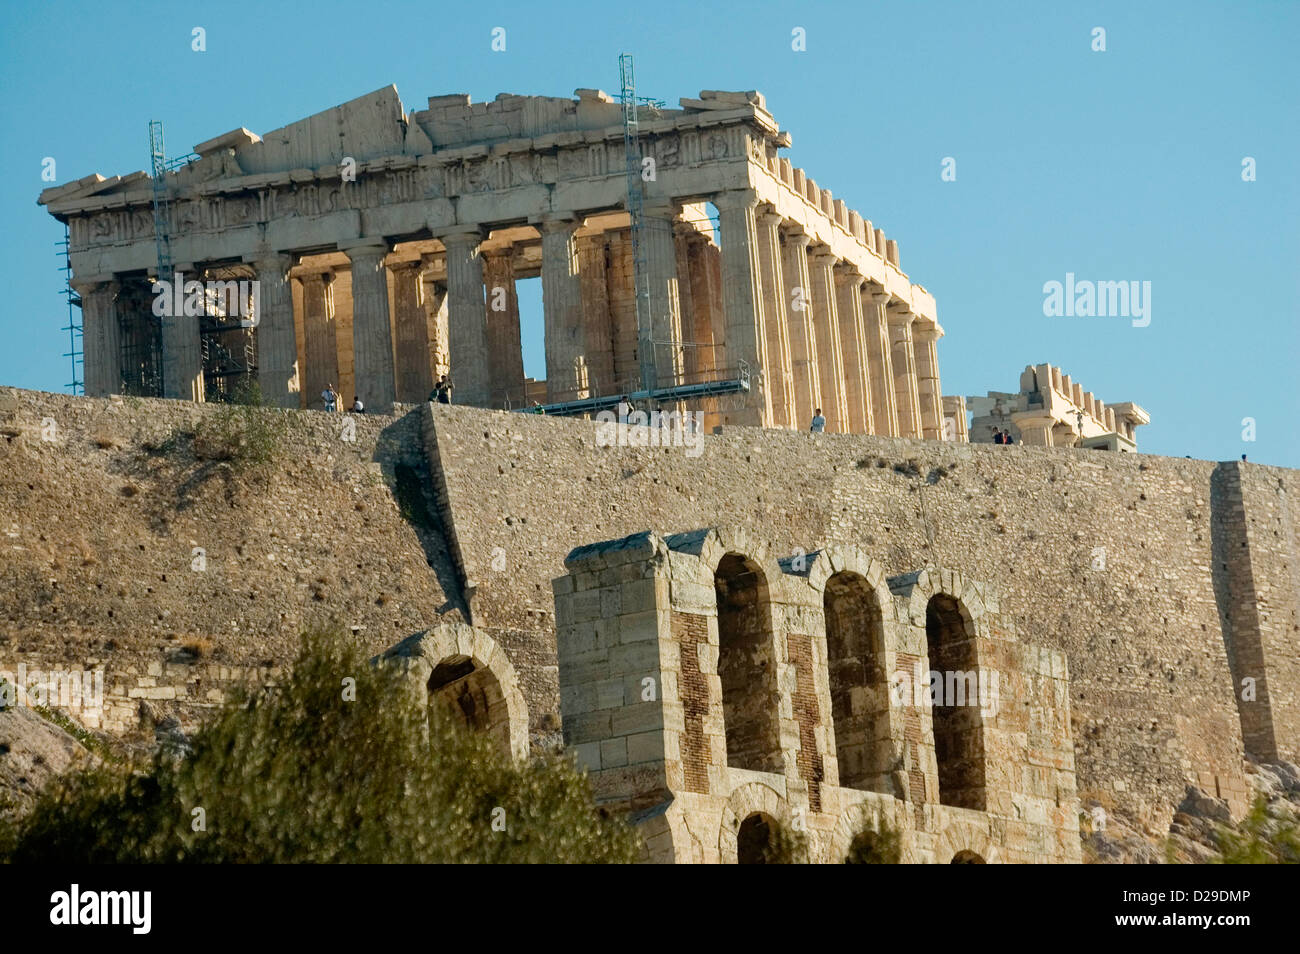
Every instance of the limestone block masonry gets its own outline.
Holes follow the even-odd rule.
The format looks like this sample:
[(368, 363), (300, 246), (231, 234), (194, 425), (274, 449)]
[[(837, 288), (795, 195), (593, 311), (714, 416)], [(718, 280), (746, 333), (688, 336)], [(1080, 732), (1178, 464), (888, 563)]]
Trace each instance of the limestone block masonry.
[[(568, 742), (590, 770), (600, 797), (630, 810), (646, 835), (647, 859), (739, 859), (751, 817), (805, 822), (819, 859), (837, 861), (860, 826), (889, 819), (915, 860), (1077, 860), (1076, 804), (1097, 798), (1160, 832), (1191, 784), (1245, 812), (1244, 759), (1300, 761), (1300, 609), (1293, 471), (1241, 462), (1220, 463), (1059, 447), (1010, 447), (725, 425), (694, 447), (599, 443), (596, 423), (439, 404), (359, 416), (260, 409), (283, 443), (279, 463), (248, 479), (193, 457), (186, 435), (222, 407), (157, 399), (73, 397), (0, 388), (0, 670), (105, 670), (103, 704), (71, 715), (107, 734), (149, 733), (168, 716), (194, 727), (242, 681), (274, 680), (294, 656), (303, 629), (329, 624), (408, 673), (412, 688), (516, 753)], [(966, 674), (952, 689), (997, 691), (996, 705), (971, 706), (896, 693), (935, 672)]]

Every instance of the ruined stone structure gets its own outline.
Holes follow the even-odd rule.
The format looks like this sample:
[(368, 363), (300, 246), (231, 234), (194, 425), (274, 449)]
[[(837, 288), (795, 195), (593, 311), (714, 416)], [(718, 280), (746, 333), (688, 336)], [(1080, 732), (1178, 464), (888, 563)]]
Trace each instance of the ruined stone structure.
[[(242, 278), (259, 282), (257, 327), (236, 340), (204, 337), (194, 318), (155, 316), (151, 281), (159, 276), (151, 179), (143, 172), (106, 178), (96, 174), (43, 192), (39, 201), (70, 230), (73, 281), (83, 305), (86, 394), (126, 393), (203, 400), (207, 391), (228, 387), (214, 368), (217, 353), (249, 347), (263, 399), (278, 406), (320, 408), (322, 388), (333, 383), (347, 405), (356, 393), (372, 411), (424, 399), (440, 374), (451, 373), (457, 403), (498, 408), (616, 395), (640, 388), (640, 356), (621, 107), (599, 90), (578, 90), (576, 100), (502, 94), (492, 103), (472, 104), (466, 95), (432, 97), (426, 110), (407, 112), (391, 86), (259, 137), (242, 128), (197, 145), (196, 158), (165, 177), (171, 258), (184, 282)], [(705, 402), (706, 426), (735, 423), (805, 430), (819, 406), (831, 432), (956, 440), (966, 421), (945, 425), (936, 344), (942, 334), (932, 296), (901, 272), (898, 244), (777, 153), (790, 144), (758, 93), (705, 91), (674, 109), (645, 108), (640, 124), (646, 183), (642, 242), (648, 288), (648, 361), (653, 387), (748, 379), (748, 391)], [(516, 281), (540, 275), (543, 286), (546, 378), (537, 382), (524, 379)]]
[(1021, 375), (1019, 393), (990, 392), (984, 397), (968, 398), (972, 415), (969, 440), (980, 443), (991, 443), (994, 430), (1007, 430), (1018, 443), (1037, 446), (1058, 446), (1126, 452), (1136, 452), (1136, 427), (1150, 423), (1150, 416), (1143, 408), (1131, 402), (1106, 405), (1054, 365), (1027, 366)]
[[(850, 832), (886, 821), (901, 831), (910, 860), (1074, 860), (1075, 808), (1098, 802), (1154, 832), (1164, 831), (1189, 785), (1243, 813), (1247, 806), (1246, 760), (1300, 762), (1300, 583), (1292, 471), (1237, 461), (1223, 463), (1057, 447), (1013, 447), (725, 426), (691, 454), (675, 447), (600, 443), (598, 423), (436, 404), (347, 420), (326, 413), (256, 412), (284, 425), (282, 463), (250, 483), (187, 455), (184, 434), (222, 408), (172, 400), (75, 397), (0, 389), (0, 670), (105, 670), (103, 704), (69, 713), (98, 732), (150, 735), (167, 716), (194, 727), (241, 681), (276, 678), (308, 626), (335, 625), (409, 676), (412, 688), (517, 754), (569, 743), (590, 770), (600, 798), (634, 813), (652, 859), (738, 860), (756, 826), (802, 821), (817, 859), (839, 861)], [(940, 704), (895, 693), (904, 676), (930, 671), (998, 674), (997, 711)]]
[[(184, 281), (256, 281), (250, 329), (154, 312), (159, 243), (148, 176), (90, 177), (43, 192), (41, 202), (70, 229), (73, 277), (83, 308), (87, 398), (0, 391), (0, 667), (105, 669), (105, 698), (73, 715), (106, 734), (150, 732), (167, 716), (195, 726), (240, 682), (276, 679), (308, 626), (344, 628), (423, 699), (517, 756), (567, 745), (589, 771), (597, 798), (638, 825), (649, 861), (748, 861), (776, 824), (806, 832), (813, 861), (840, 862), (864, 828), (899, 830), (906, 861), (1079, 861), (1079, 807), (1103, 803), (1152, 831), (1164, 830), (1189, 785), (1244, 812), (1246, 761), (1300, 760), (1300, 563), (1289, 501), (1296, 475), (1280, 468), (1080, 451), (1132, 450), (1148, 414), (1135, 404), (1105, 405), (1050, 364), (1026, 368), (1017, 394), (941, 395), (934, 299), (901, 271), (897, 244), (777, 154), (790, 143), (755, 92), (707, 92), (642, 117), (646, 217), (638, 242), (649, 292), (638, 321), (621, 110), (604, 92), (578, 89), (576, 100), (504, 95), (485, 105), (446, 95), (409, 114), (390, 87), (259, 137), (242, 128), (209, 141), (165, 180), (171, 261)], [(283, 457), (253, 483), (199, 455), (194, 434), (230, 390), (221, 355), (246, 347)], [(637, 389), (645, 366), (655, 387), (748, 380), (748, 387), (703, 398), (704, 426), (686, 452), (657, 428), (502, 412), (531, 403), (613, 398)], [(525, 377), (517, 281), (541, 276), (546, 379)], [(354, 418), (312, 413), (326, 384), (380, 413)], [(440, 375), (452, 376), (458, 406), (421, 404)], [(996, 426), (1030, 448), (982, 448)], [(819, 407), (833, 436), (805, 433)]]
[(928, 569), (885, 581), (880, 563), (853, 547), (833, 547), (778, 562), (767, 546), (743, 532), (713, 529), (665, 537), (645, 533), (576, 549), (565, 562), (570, 574), (555, 581), (561, 705), (566, 739), (590, 771), (597, 797), (626, 811), (642, 827), (649, 861), (751, 862), (748, 827), (806, 830), (812, 861), (842, 862), (855, 835), (887, 825), (901, 832), (906, 861), (1078, 862), (1077, 807), (1065, 657), (1021, 641), (1000, 613), (994, 592), (951, 571)]

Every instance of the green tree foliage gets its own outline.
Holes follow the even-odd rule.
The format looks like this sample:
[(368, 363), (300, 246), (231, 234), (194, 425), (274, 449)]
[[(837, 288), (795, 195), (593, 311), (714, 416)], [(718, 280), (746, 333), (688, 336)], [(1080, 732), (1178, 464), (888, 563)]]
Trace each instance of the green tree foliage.
[(489, 737), (460, 728), (417, 696), (387, 668), (371, 666), (354, 647), (337, 636), (309, 636), (285, 684), (241, 699), (193, 737), (191, 751), (181, 759), (163, 752), (136, 769), (111, 765), (71, 776), (51, 787), (0, 849), (10, 862), (411, 863), (628, 862), (636, 858), (640, 840), (621, 820), (603, 817), (594, 806), (587, 781), (567, 759), (553, 756), (517, 764)]
[(1213, 861), (1224, 864), (1300, 864), (1300, 831), (1295, 822), (1271, 818), (1267, 811), (1267, 803), (1262, 795), (1256, 798), (1251, 808), (1236, 830), (1221, 826), (1218, 834), (1219, 856)]
[(855, 834), (845, 858), (845, 864), (899, 864), (901, 860), (901, 836), (899, 831), (891, 826), (887, 819), (882, 819), (878, 830), (869, 821)]

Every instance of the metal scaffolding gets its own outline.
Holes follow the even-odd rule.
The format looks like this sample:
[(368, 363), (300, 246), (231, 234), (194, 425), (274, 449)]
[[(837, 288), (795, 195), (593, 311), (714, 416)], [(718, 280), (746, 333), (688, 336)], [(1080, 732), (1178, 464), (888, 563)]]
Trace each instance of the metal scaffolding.
[(70, 244), (69, 230), (65, 223), (65, 234), (62, 241), (55, 243), (58, 255), (64, 262), (58, 269), (63, 273), (64, 287), (61, 294), (65, 297), (68, 311), (68, 324), (60, 330), (69, 332), (70, 350), (62, 356), (70, 358), (72, 372), (71, 381), (65, 385), (73, 394), (84, 393), (84, 380), (79, 377), (79, 365), (84, 365), (83, 336), (83, 326), (78, 317), (82, 302), (80, 297), (71, 285)]

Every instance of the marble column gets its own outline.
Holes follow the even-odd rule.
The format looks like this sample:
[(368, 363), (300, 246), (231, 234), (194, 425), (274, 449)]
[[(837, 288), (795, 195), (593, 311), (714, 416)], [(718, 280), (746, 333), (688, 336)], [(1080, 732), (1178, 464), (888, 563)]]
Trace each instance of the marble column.
[(74, 280), (71, 284), (80, 298), (82, 311), (83, 389), (85, 396), (99, 397), (120, 393), (122, 381), (120, 326), (115, 302), (121, 286), (114, 280)]
[(606, 240), (604, 232), (576, 237), (581, 305), (582, 336), (588, 387), (594, 395), (610, 395), (615, 387), (613, 332), (607, 279)]
[(1054, 427), (1058, 423), (1051, 414), (1038, 411), (1012, 412), (1011, 421), (1020, 434), (1022, 443), (1029, 446), (1055, 446)]
[(826, 432), (843, 433), (848, 431), (848, 414), (844, 383), (844, 367), (841, 345), (834, 270), (837, 260), (825, 245), (812, 249), (809, 261), (812, 284), (813, 314), (818, 346), (818, 373), (820, 382), (823, 414), (826, 419)]
[(861, 288), (864, 281), (863, 276), (851, 265), (836, 270), (835, 277), (838, 305), (839, 333), (844, 371), (844, 389), (848, 412), (847, 430), (852, 433), (865, 434), (875, 432), (871, 402), (866, 332), (862, 305)]
[[(163, 397), (200, 402), (204, 400), (204, 387), (200, 323), (201, 315), (169, 314), (175, 310), (173, 289), (173, 301), (168, 304), (162, 317)], [(183, 282), (203, 280), (202, 272), (189, 265), (175, 265), (173, 276), (165, 277), (170, 283), (178, 274)]]
[[(368, 412), (385, 413), (390, 410), (396, 396), (393, 345), (388, 295), (387, 275), (384, 261), (390, 250), (387, 243), (373, 242), (342, 249), (351, 261), (353, 310), (352, 314), (354, 357), (354, 389), (365, 405)], [(345, 407), (350, 405), (351, 395), (340, 395)]]
[(692, 306), (692, 320), (689, 330), (684, 332), (696, 343), (695, 372), (700, 380), (710, 380), (717, 377), (717, 370), (726, 364), (724, 350), (725, 320), (722, 304), (720, 274), (720, 250), (703, 234), (697, 232), (689, 239), (687, 253)]
[(918, 387), (912, 326), (916, 317), (906, 306), (887, 309), (899, 429), (899, 436), (909, 438), (919, 438), (923, 436), (919, 402)]
[[(650, 350), (651, 386), (661, 388), (680, 384), (683, 369), (682, 350), (682, 332), (674, 226), (679, 211), (674, 205), (646, 206), (644, 213), (641, 240), (644, 246), (649, 298), (648, 327)], [(646, 329), (638, 329), (638, 362), (643, 361), (639, 350), (645, 346)]]
[(446, 249), (448, 284), (448, 325), (451, 372), (449, 378), (454, 387), (452, 400), (456, 403), (484, 407), (488, 406), (491, 392), (487, 327), (483, 277), (483, 264), (479, 252), (481, 237), (479, 230), (444, 235), (441, 239)]
[(864, 321), (867, 338), (867, 350), (873, 418), (876, 434), (894, 437), (900, 436), (887, 308), (891, 295), (880, 286), (868, 284), (864, 290)]
[(546, 369), (547, 402), (574, 400), (586, 396), (578, 379), (580, 366), (585, 367), (584, 317), (581, 280), (575, 233), (582, 223), (574, 219), (545, 219), (538, 227), (542, 235), (542, 278)]
[[(445, 263), (441, 258), (427, 254), (421, 257), (421, 279), (427, 324), (432, 380), (436, 382), (449, 371), (448, 318), (448, 296)], [(434, 270), (435, 262), (442, 266), (436, 275)], [(419, 399), (427, 399), (427, 393)]]
[(783, 273), (780, 227), (784, 219), (769, 206), (757, 216), (759, 253), (767, 351), (766, 375), (772, 408), (772, 426), (796, 428), (800, 425), (796, 415), (786, 291)]
[(943, 433), (943, 439), (955, 442), (964, 443), (969, 443), (969, 435), (967, 419), (967, 410), (964, 396), (956, 395), (942, 396), (942, 405), (944, 418)]
[(522, 407), (525, 401), (525, 392), (520, 323), (512, 247), (500, 247), (482, 251), (483, 270), (486, 299), (486, 319), (489, 375), (489, 397), (491, 407), (508, 409)]
[(771, 422), (772, 414), (769, 392), (761, 372), (767, 365), (765, 323), (761, 285), (756, 214), (758, 196), (753, 190), (737, 190), (715, 194), (713, 202), (720, 212), (722, 279), (728, 372), (747, 366), (750, 376), (749, 396), (740, 409), (723, 413), (724, 423), (764, 426)]
[(296, 408), (300, 406), (298, 364), (292, 290), (288, 274), (291, 263), (291, 256), (269, 252), (252, 259), (257, 281), (256, 346), (259, 390), (264, 403), (275, 407)]
[(332, 384), (338, 389), (339, 373), (332, 272), (320, 271), (300, 275), (304, 324), (304, 362), (303, 385), (306, 395), (306, 408), (311, 409), (323, 409), (324, 405), (321, 395), (327, 384)]
[(927, 439), (943, 440), (943, 414), (936, 343), (942, 333), (935, 322), (916, 322), (913, 331), (918, 384), (918, 393), (923, 437)]
[(429, 328), (429, 317), (424, 298), (424, 284), (422, 274), (425, 267), (421, 259), (395, 263), (388, 268), (393, 278), (396, 398), (399, 402), (411, 404), (425, 401), (433, 387), (433, 366)]
[(783, 277), (789, 322), (788, 335), (791, 351), (791, 365), (795, 402), (794, 428), (807, 431), (817, 408), (823, 406), (818, 369), (818, 342), (814, 325), (807, 251), (811, 237), (801, 232), (791, 232), (786, 235), (783, 250)]

